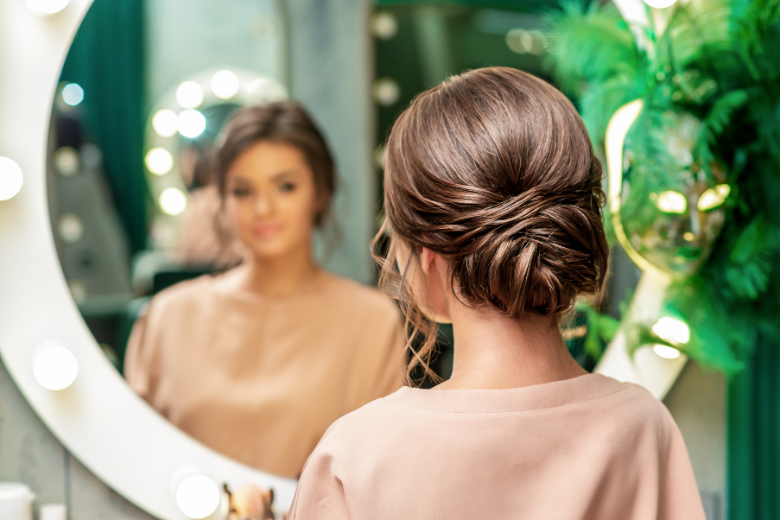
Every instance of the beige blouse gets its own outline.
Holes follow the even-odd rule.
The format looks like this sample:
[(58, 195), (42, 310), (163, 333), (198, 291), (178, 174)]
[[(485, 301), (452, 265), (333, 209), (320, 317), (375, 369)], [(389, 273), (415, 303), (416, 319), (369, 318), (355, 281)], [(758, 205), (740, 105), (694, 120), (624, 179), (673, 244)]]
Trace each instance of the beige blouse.
[(173, 286), (154, 297), (134, 326), (126, 353), (125, 374), (129, 385), (172, 423), (210, 447), (241, 462), (278, 475), (297, 478), (307, 458), (329, 425), (341, 416), (400, 388), (403, 383), (402, 357), (403, 341), (400, 314), (393, 302), (377, 290), (331, 274), (321, 274), (314, 290), (291, 297), (268, 299), (234, 289), (229, 273), (218, 276), (205, 276)]
[(706, 520), (684, 441), (668, 410), (644, 389), (593, 373), (568, 380), (510, 390), (422, 390), (405, 387), (342, 418), (330, 428), (306, 463), (288, 520), (364, 519), (369, 520), (472, 520), (477, 519), (564, 520)]

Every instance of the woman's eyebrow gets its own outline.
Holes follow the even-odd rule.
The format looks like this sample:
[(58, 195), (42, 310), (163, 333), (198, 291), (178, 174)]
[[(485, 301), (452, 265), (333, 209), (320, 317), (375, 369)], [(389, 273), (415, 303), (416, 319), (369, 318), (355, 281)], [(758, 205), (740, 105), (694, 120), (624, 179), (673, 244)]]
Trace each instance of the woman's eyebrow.
[(299, 170), (293, 169), (288, 169), (290, 170), (285, 170), (277, 173), (272, 176), (270, 180), (276, 181), (280, 180), (286, 177), (295, 176), (297, 176), (300, 172)]

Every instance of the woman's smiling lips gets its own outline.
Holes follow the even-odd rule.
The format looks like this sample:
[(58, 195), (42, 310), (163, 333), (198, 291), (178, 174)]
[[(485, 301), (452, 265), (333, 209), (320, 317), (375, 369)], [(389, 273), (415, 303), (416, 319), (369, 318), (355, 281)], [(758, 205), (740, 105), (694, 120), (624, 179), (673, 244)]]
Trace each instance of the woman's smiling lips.
[(256, 225), (252, 227), (253, 234), (259, 238), (269, 238), (278, 234), (283, 228), (282, 224), (263, 224), (261, 225)]

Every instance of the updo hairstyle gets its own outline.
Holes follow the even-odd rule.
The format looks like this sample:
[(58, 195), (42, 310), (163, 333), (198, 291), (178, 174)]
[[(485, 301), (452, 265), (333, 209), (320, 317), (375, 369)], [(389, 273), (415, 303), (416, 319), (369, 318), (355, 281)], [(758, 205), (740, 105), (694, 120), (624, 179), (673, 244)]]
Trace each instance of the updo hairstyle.
[(336, 187), (336, 176), (333, 158), (322, 134), (302, 106), (292, 101), (283, 101), (238, 109), (231, 117), (223, 132), (220, 145), (216, 154), (215, 169), (216, 180), (220, 195), (224, 201), (226, 193), (227, 172), (235, 160), (244, 152), (256, 144), (263, 141), (288, 144), (299, 150), (313, 173), (316, 192), (322, 203), (320, 210), (315, 216), (315, 227), (322, 227), (330, 212), (330, 203)]
[[(582, 121), (568, 99), (549, 84), (529, 74), (511, 68), (493, 67), (469, 71), (417, 96), (394, 124), (386, 148), (384, 189), (386, 220), (375, 241), (386, 231), (390, 236), (389, 253), (378, 260), (381, 266), (380, 285), (399, 300), (407, 322), (407, 347), (412, 353), (406, 377), (419, 365), (432, 377), (428, 364), (436, 335), (436, 325), (425, 318), (394, 262), (399, 238), (412, 248), (403, 270), (417, 260), (423, 246), (444, 257), (451, 266), (451, 283), (459, 298), (472, 307), (488, 306), (518, 320), (528, 313), (544, 316), (559, 316), (571, 309), (578, 295), (600, 291), (608, 268), (608, 247), (600, 214), (605, 198), (601, 185), (602, 170)], [(426, 338), (418, 350), (412, 347), (418, 334)]]

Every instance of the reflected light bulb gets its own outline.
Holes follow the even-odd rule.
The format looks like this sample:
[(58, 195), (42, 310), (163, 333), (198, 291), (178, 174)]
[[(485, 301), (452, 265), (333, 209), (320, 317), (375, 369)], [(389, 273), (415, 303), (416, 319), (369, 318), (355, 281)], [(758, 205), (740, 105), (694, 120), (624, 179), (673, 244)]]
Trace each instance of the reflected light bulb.
[(660, 338), (673, 344), (686, 344), (690, 339), (690, 330), (687, 324), (679, 319), (668, 317), (661, 317), (652, 327), (652, 331)]
[(198, 137), (206, 129), (206, 119), (198, 110), (185, 110), (178, 115), (177, 122), (178, 132), (185, 137), (192, 138)]
[(159, 195), (159, 204), (163, 212), (173, 216), (181, 214), (186, 209), (187, 203), (186, 195), (182, 191), (177, 188), (167, 188)]
[(71, 106), (75, 106), (81, 103), (84, 99), (84, 92), (81, 86), (75, 83), (71, 83), (63, 87), (61, 95), (65, 103)]
[(236, 95), (240, 87), (240, 81), (237, 75), (231, 71), (227, 70), (223, 70), (214, 74), (211, 80), (211, 86), (214, 93), (219, 98), (227, 100)]
[(157, 134), (163, 137), (172, 137), (178, 130), (177, 115), (173, 110), (167, 109), (161, 109), (155, 113), (152, 119), (152, 126)]
[(647, 5), (654, 8), (666, 8), (672, 6), (678, 0), (644, 0)]
[(57, 391), (62, 390), (70, 386), (75, 380), (78, 374), (78, 361), (72, 352), (66, 348), (56, 343), (47, 343), (42, 345), (34, 359), (33, 366), (33, 373), (36, 380), (42, 387), (48, 390)]
[(51, 15), (62, 11), (69, 4), (69, 0), (26, 0), (28, 8), (38, 15)]
[(0, 157), (0, 201), (8, 200), (14, 197), (21, 189), (23, 182), (23, 176), (22, 171), (18, 164), (10, 158), (4, 157)]
[(193, 81), (184, 81), (178, 88), (176, 92), (176, 99), (180, 106), (186, 109), (191, 109), (196, 108), (202, 104), (204, 97), (203, 90), (197, 82)]
[(210, 515), (216, 510), (219, 505), (220, 499), (220, 492), (214, 481), (203, 475), (194, 475), (184, 479), (178, 487), (176, 491), (176, 501), (179, 508), (184, 515), (193, 519), (199, 519), (204, 518)]
[(157, 175), (163, 175), (167, 173), (172, 169), (174, 160), (170, 152), (164, 148), (160, 147), (156, 147), (148, 151), (145, 157), (145, 165), (149, 171)]
[(667, 359), (675, 359), (679, 358), (681, 354), (679, 350), (675, 348), (665, 345), (660, 344), (656, 344), (652, 346), (652, 348), (655, 354), (662, 358)]

